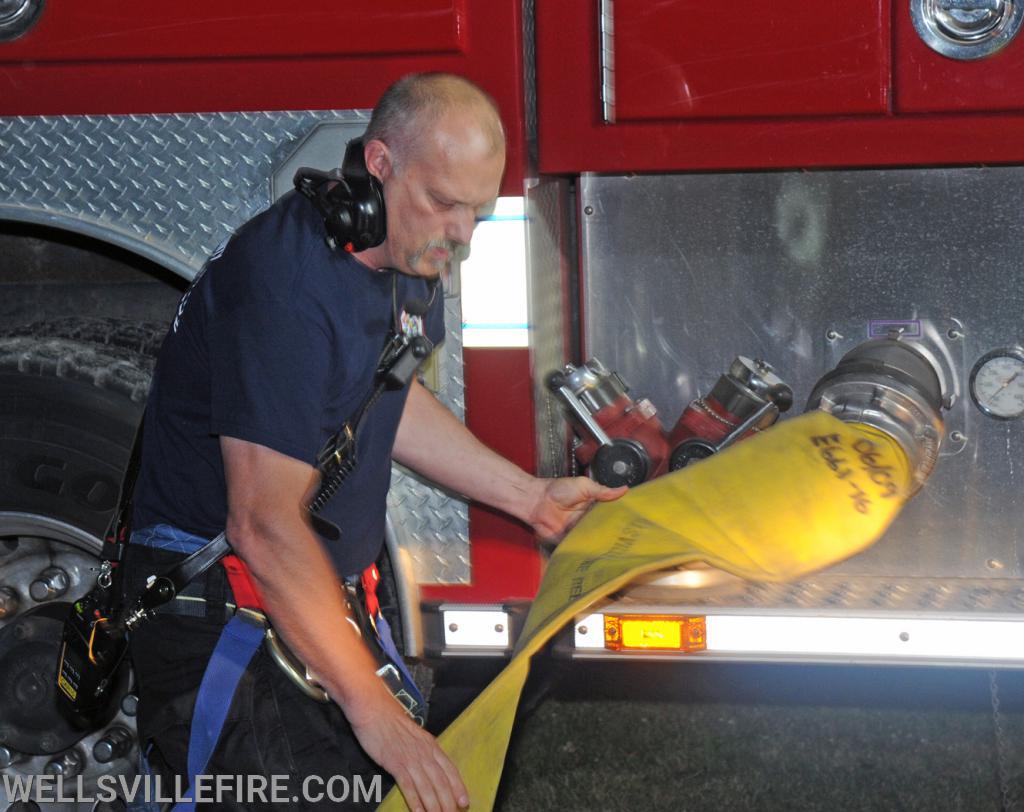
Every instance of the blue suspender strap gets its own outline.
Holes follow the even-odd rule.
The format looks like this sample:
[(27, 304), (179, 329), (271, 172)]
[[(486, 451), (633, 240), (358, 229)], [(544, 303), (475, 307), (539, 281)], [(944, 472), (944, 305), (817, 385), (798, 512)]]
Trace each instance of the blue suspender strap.
[(155, 524), (133, 531), (130, 538), (130, 543), (185, 554), (190, 554), (206, 545), (210, 539), (195, 535), (168, 524)]
[(426, 701), (419, 690), (414, 679), (397, 648), (392, 635), (389, 624), (382, 613), (378, 611), (373, 618), (378, 641), (388, 658), (404, 676), (407, 689), (420, 705), (426, 706)]
[(192, 718), (188, 757), (189, 787), (186, 800), (175, 805), (171, 812), (194, 812), (196, 804), (194, 799), (196, 776), (203, 774), (219, 738), (233, 697), (241, 677), (263, 639), (265, 631), (263, 624), (239, 612), (228, 623), (223, 630), (205, 671), (198, 693)]

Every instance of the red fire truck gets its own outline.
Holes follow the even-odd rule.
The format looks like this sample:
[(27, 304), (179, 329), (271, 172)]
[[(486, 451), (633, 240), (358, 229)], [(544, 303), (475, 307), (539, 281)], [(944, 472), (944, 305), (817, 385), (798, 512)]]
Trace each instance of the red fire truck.
[[(389, 0), (357, 7), (311, 0), (293, 9), (211, 0), (139, 5), (0, 0), (0, 647), (0, 771), (8, 774), (132, 772), (134, 753), (130, 683), (110, 724), (82, 735), (52, 710), (52, 665), (66, 606), (89, 588), (161, 336), (188, 281), (233, 229), (287, 190), (298, 165), (333, 168), (385, 86), (410, 71), (439, 70), (464, 74), (486, 88), (500, 104), (510, 139), (503, 195), (524, 199), (529, 345), (515, 348), (464, 347), (460, 286), (446, 289), (447, 342), (425, 380), (489, 444), (538, 474), (557, 475), (576, 467), (563, 406), (549, 375), (600, 358), (616, 397), (630, 390), (666, 432), (693, 403), (705, 403), (723, 378), (745, 383), (771, 366), (802, 406), (821, 376), (864, 341), (899, 334), (934, 370), (941, 420), (930, 440), (928, 484), (877, 546), (826, 573), (786, 586), (747, 584), (705, 567), (662, 573), (615, 595), (567, 629), (554, 653), (577, 657), (1018, 665), (1023, 655), (1020, 477), (1024, 404), (1020, 200), (1024, 179), (1024, 38), (1016, 38), (1024, 9), (1008, 0), (869, 0), (859, 3), (779, 1), (760, 9), (680, 0)], [(524, 526), (440, 492), (396, 468), (389, 508), (386, 573), (407, 656), (424, 659), (507, 653), (543, 570), (545, 558)], [(706, 650), (619, 646), (603, 630), (650, 616), (704, 617)], [(573, 395), (596, 414), (603, 394), (578, 375)]]

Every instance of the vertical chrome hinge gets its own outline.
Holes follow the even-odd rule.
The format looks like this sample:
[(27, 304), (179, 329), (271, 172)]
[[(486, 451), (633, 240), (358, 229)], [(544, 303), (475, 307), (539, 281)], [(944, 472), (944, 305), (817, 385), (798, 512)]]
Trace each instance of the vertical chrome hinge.
[(615, 71), (614, 48), (614, 0), (599, 0), (600, 4), (599, 17), (600, 37), (601, 96), (604, 122), (609, 123), (615, 123)]

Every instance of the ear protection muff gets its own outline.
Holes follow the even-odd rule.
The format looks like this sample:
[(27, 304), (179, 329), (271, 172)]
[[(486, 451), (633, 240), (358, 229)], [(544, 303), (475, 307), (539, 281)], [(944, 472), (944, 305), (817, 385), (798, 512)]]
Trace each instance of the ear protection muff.
[(295, 188), (312, 202), (322, 217), (327, 233), (327, 243), (333, 249), (341, 246), (347, 251), (358, 252), (381, 244), (386, 236), (386, 221), (383, 189), (379, 180), (368, 172), (365, 162), (362, 137), (351, 140), (348, 144), (341, 169), (327, 172), (305, 167), (299, 169), (294, 177)]

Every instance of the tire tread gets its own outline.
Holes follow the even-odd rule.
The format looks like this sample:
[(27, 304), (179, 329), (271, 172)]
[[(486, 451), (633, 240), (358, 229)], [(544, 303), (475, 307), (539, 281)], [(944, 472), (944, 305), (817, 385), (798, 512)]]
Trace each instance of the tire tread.
[(157, 354), (167, 326), (151, 322), (128, 322), (107, 318), (73, 318), (37, 322), (0, 332), (0, 373), (10, 372), (80, 381), (124, 396), (135, 402), (142, 402), (147, 394)]

